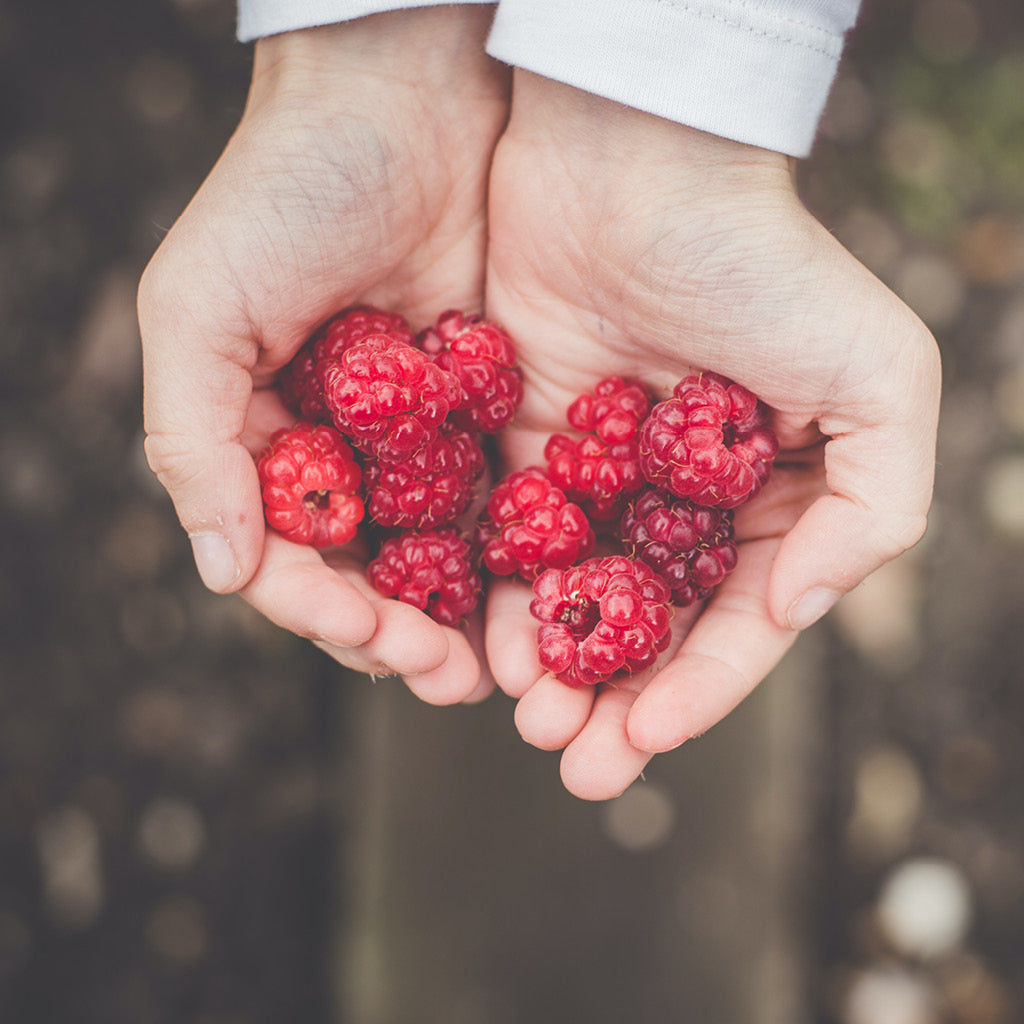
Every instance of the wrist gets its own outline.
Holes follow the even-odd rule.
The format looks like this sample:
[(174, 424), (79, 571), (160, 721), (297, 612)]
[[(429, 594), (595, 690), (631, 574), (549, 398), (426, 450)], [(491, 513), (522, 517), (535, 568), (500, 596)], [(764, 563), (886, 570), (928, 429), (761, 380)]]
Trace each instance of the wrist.
[(348, 21), (273, 35), (256, 41), (248, 109), (256, 107), (268, 99), (290, 94), (298, 98), (331, 99), (338, 84), (365, 88), (367, 99), (400, 93), (454, 98), (470, 92), (485, 100), (498, 96), (507, 104), (507, 72), (483, 50), (491, 15), (490, 5), (458, 4), (405, 9), (365, 16)]
[(762, 192), (794, 195), (793, 159), (782, 153), (739, 142), (689, 127), (526, 71), (516, 70), (512, 114), (507, 136), (528, 145), (531, 139), (558, 147), (567, 168), (586, 168), (586, 175), (615, 182), (620, 192), (631, 182), (659, 180), (685, 195), (689, 190), (706, 199), (711, 195)]

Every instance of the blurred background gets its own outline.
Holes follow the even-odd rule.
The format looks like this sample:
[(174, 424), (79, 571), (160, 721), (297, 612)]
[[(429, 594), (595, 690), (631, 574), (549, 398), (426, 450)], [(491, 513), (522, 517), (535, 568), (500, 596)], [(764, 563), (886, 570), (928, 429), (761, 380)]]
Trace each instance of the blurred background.
[(556, 758), (521, 743), (504, 697), (474, 708), (430, 709), (393, 681), (345, 675), (311, 647), (267, 624), (237, 599), (211, 596), (196, 579), (184, 537), (142, 457), (135, 285), (145, 263), (218, 155), (241, 113), (252, 51), (234, 42), (232, 0), (113, 0), (82, 7), (0, 0), (0, 655), (0, 1019), (6, 1024), (544, 1024), (564, 1021), (729, 1024), (1011, 1024), (1024, 1019), (1024, 160), (1024, 7), (999, 0), (868, 0), (842, 66), (814, 155), (799, 168), (804, 198), (839, 239), (922, 315), (944, 350), (945, 390), (934, 517), (923, 544), (873, 577), (808, 634), (766, 684), (708, 736), (652, 763), (643, 780), (610, 804), (586, 805), (561, 791)]

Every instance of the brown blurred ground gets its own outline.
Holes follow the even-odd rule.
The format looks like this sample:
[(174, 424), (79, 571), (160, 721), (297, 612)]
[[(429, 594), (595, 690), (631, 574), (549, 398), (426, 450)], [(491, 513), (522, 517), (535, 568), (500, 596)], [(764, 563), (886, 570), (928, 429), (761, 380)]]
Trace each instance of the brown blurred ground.
[(392, 683), (343, 677), (313, 650), (199, 586), (170, 509), (142, 463), (134, 286), (142, 267), (221, 149), (242, 108), (250, 51), (234, 43), (228, 0), (113, 0), (83, 8), (0, 0), (0, 544), (0, 1019), (6, 1024), (329, 1024), (544, 1024), (559, 1021), (728, 1024), (1013, 1024), (1024, 1016), (1024, 282), (1024, 8), (994, 0), (880, 0), (868, 6), (847, 55), (815, 153), (799, 172), (806, 200), (847, 246), (921, 313), (943, 346), (946, 382), (935, 515), (925, 542), (844, 601), (745, 706), (702, 741), (653, 763), (645, 780), (613, 804), (592, 808), (559, 791), (556, 760), (519, 742), (505, 699), (473, 709), (428, 709)]

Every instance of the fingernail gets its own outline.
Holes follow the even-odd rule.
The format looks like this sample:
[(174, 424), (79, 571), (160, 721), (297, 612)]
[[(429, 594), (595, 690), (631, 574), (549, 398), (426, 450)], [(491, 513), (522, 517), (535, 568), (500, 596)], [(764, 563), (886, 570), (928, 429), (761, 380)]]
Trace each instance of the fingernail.
[(806, 592), (792, 603), (787, 612), (787, 620), (790, 627), (795, 630), (802, 630), (807, 628), (817, 621), (829, 611), (840, 597), (841, 593), (826, 587), (814, 587)]
[(197, 533), (190, 536), (195, 563), (204, 584), (212, 591), (221, 592), (228, 590), (238, 578), (241, 572), (240, 567), (227, 539), (221, 534), (211, 531)]

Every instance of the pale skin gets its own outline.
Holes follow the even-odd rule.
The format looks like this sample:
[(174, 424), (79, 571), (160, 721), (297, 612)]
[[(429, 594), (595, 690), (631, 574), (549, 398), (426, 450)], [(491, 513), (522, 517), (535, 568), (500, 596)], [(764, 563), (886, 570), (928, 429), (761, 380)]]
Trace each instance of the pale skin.
[(289, 359), (316, 325), (346, 305), (368, 301), (402, 313), (421, 326), (449, 306), (479, 310), (483, 302), (487, 175), (494, 146), (508, 114), (508, 73), (482, 52), (489, 12), (479, 6), (430, 8), (373, 16), (347, 24), (267, 38), (256, 46), (252, 86), (242, 121), (214, 170), (162, 244), (141, 282), (139, 308), (144, 354), (147, 457), (173, 499), (205, 583), (218, 593), (238, 592), (273, 622), (317, 643), (341, 664), (374, 675), (402, 675), (413, 692), (430, 703), (445, 704), (486, 696), (493, 684), (463, 632), (440, 626), (416, 609), (379, 596), (365, 581), (365, 553), (354, 549), (322, 554), (265, 532), (253, 458), (273, 429), (293, 422), (269, 387), (275, 371)]
[(491, 587), (487, 631), (489, 662), (499, 686), (518, 700), (515, 720), (524, 739), (544, 749), (563, 749), (561, 776), (569, 791), (588, 800), (617, 796), (638, 776), (653, 753), (669, 750), (715, 725), (765, 677), (804, 629), (881, 564), (912, 546), (922, 535), (931, 498), (940, 378), (935, 342), (916, 316), (833, 239), (798, 201), (788, 158), (686, 128), (517, 70), (511, 120), (496, 151), (491, 180), (487, 310), (514, 334), (526, 375), (526, 400), (502, 447), (512, 467), (538, 460), (547, 434), (564, 427), (564, 410), (575, 395), (609, 373), (642, 380), (661, 398), (684, 373), (714, 369), (750, 388), (772, 407), (782, 449), (771, 482), (736, 518), (740, 563), (705, 608), (677, 612), (675, 645), (649, 671), (596, 688), (568, 689), (543, 672), (531, 652), (533, 630), (526, 587), (505, 583)]
[[(435, 704), (482, 698), (495, 682), (517, 701), (516, 723), (525, 740), (545, 749), (562, 749), (562, 781), (573, 794), (603, 800), (625, 790), (653, 756), (709, 729), (745, 697), (832, 602), (920, 538), (930, 501), (940, 377), (934, 340), (913, 313), (832, 239), (798, 202), (787, 157), (680, 126), (517, 70), (510, 116), (508, 73), (482, 55), (488, 15), (479, 7), (403, 11), (259, 42), (251, 97), (238, 131), (217, 166), (154, 259), (139, 291), (146, 373), (147, 453), (194, 542), (202, 578), (217, 592), (238, 592), (274, 622), (318, 643), (342, 664), (370, 674), (398, 673), (418, 696)], [(425, 324), (443, 308), (483, 309), (513, 333), (525, 375), (526, 397), (513, 426), (502, 434), (503, 472), (539, 461), (546, 435), (565, 426), (565, 409), (575, 395), (611, 373), (644, 381), (659, 398), (687, 371), (713, 368), (754, 390), (772, 407), (783, 450), (769, 486), (736, 516), (740, 565), (707, 605), (677, 612), (672, 647), (646, 672), (593, 689), (571, 689), (544, 673), (537, 661), (528, 585), (499, 580), (490, 586), (485, 619), (460, 632), (438, 626), (417, 610), (378, 597), (364, 581), (361, 551), (320, 554), (264, 533), (252, 456), (272, 429), (290, 419), (266, 386), (316, 323), (354, 301), (375, 302)]]

